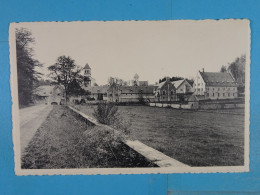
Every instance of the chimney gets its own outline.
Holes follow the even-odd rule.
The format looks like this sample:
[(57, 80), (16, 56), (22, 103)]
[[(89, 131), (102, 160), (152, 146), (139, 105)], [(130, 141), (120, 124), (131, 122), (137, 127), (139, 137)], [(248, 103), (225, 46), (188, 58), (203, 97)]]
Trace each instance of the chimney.
[(202, 68), (202, 72), (204, 72), (204, 68)]

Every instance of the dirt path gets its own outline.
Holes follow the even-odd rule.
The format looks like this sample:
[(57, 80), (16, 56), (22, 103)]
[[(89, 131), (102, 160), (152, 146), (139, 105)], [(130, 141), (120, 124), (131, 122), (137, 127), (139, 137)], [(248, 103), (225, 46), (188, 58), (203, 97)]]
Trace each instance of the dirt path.
[(50, 105), (36, 105), (38, 106), (33, 106), (26, 108), (20, 109), (19, 113), (20, 117), (20, 134), (21, 148), (21, 152), (23, 153), (25, 148), (33, 137), (35, 133), (37, 130), (45, 120), (48, 115), (52, 109), (54, 107)]

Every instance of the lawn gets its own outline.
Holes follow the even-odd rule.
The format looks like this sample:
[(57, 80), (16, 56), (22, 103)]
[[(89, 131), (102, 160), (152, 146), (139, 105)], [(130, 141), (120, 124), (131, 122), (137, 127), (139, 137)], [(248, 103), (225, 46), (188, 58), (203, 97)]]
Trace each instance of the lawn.
[(22, 158), (22, 169), (50, 169), (57, 168), (55, 169), (64, 168), (94, 168), (101, 167), (99, 168), (120, 167), (152, 167), (156, 165), (148, 161), (142, 156), (121, 142), (119, 138), (117, 140), (114, 133), (113, 134), (107, 129), (103, 129), (106, 127), (89, 126), (83, 121), (78, 119), (75, 115), (75, 113), (70, 110), (65, 106), (54, 106), (46, 120), (36, 132), (34, 136), (28, 145)]
[[(144, 106), (119, 106), (119, 111), (124, 118), (131, 121), (130, 134), (130, 138), (134, 140), (138, 140), (149, 146), (158, 150), (173, 158), (191, 166), (230, 166), (243, 165), (244, 161), (244, 116), (240, 110), (235, 110), (224, 113), (217, 111), (205, 112), (152, 107)], [(77, 106), (77, 108), (88, 115), (92, 115), (94, 106)], [(237, 113), (241, 114), (232, 114), (232, 112)]]

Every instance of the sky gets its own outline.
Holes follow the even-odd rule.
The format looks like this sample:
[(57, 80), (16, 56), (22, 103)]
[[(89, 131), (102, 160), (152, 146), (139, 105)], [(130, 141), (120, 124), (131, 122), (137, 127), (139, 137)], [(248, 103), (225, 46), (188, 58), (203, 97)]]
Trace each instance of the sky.
[(149, 84), (153, 84), (165, 76), (181, 76), (187, 78), (195, 77), (197, 72), (203, 68), (207, 72), (212, 72), (219, 71), (222, 65), (227, 65), (243, 54), (249, 54), (250, 48), (250, 35), (249, 22), (246, 20), (182, 20), (172, 20), (168, 21), (110, 21), (66, 22), (40, 22), (20, 23), (16, 24), (16, 28), (23, 27), (31, 31), (32, 35), (35, 39), (34, 47), (34, 57), (41, 62), (44, 66), (39, 70), (46, 75), (48, 74), (47, 67), (54, 64), (59, 56), (64, 55), (69, 56), (74, 59), (77, 65), (84, 67), (87, 62), (90, 66), (92, 71), (92, 76), (98, 85), (107, 84), (108, 77), (118, 77), (127, 81), (133, 79), (136, 72), (139, 76), (139, 80), (148, 80)]

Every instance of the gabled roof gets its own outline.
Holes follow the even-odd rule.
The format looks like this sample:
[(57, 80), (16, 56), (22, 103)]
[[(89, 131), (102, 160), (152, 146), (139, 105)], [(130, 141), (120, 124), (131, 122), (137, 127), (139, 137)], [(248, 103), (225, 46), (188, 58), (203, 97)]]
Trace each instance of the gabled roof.
[(54, 86), (46, 85), (41, 86), (37, 87), (34, 91), (34, 95), (35, 94), (39, 96), (50, 96), (52, 91), (54, 88)]
[(199, 72), (205, 83), (210, 86), (237, 86), (237, 84), (230, 73), (214, 72)]
[(40, 96), (44, 96), (46, 97), (51, 95), (53, 91), (58, 89), (63, 90), (64, 88), (63, 86), (59, 85), (43, 85), (38, 87), (34, 90), (34, 94)]
[(85, 69), (91, 69), (88, 63), (87, 63), (84, 68)]
[[(165, 80), (167, 81), (162, 82), (157, 85), (158, 87), (157, 88), (158, 90), (162, 88), (166, 83), (171, 83), (172, 84), (169, 80)], [(176, 88), (174, 85), (173, 86)]]
[(174, 81), (172, 83), (176, 89), (186, 80), (184, 79), (180, 80)]

